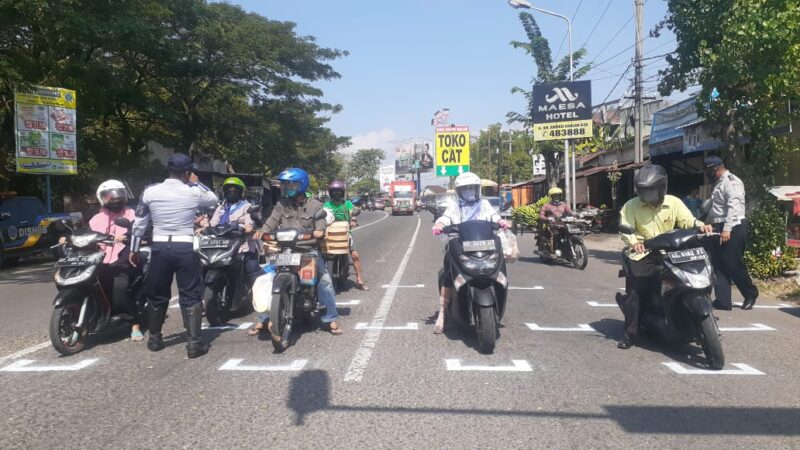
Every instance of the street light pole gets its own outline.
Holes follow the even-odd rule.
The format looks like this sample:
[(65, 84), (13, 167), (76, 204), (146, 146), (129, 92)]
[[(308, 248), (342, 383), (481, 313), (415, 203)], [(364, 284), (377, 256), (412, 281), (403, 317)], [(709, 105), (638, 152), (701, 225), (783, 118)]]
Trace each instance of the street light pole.
[[(535, 7), (527, 0), (508, 0), (508, 4), (515, 9), (531, 9), (549, 15), (560, 18), (566, 21), (568, 29), (569, 72), (571, 82), (574, 81), (573, 41), (572, 36), (572, 23), (569, 17), (547, 10)], [(569, 147), (569, 140), (564, 140), (564, 158), (565, 185), (566, 197), (568, 204), (571, 200), (573, 210), (575, 207), (575, 194), (574, 190), (575, 180), (575, 156), (573, 153), (572, 162), (572, 170), (570, 170)], [(572, 172), (572, 179), (570, 179), (570, 172)]]

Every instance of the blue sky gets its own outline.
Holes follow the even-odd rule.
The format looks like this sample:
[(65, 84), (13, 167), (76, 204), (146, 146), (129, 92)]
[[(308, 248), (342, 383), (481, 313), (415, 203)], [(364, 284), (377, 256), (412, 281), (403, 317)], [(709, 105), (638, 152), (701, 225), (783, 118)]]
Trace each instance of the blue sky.
[[(391, 149), (390, 141), (403, 138), (434, 137), (430, 122), (434, 111), (449, 106), (452, 122), (470, 126), (475, 132), (491, 123), (504, 122), (507, 111), (525, 109), (522, 96), (509, 93), (513, 86), (529, 87), (536, 68), (531, 58), (510, 46), (509, 41), (526, 39), (517, 12), (503, 0), (407, 0), (385, 1), (348, 0), (249, 0), (232, 2), (270, 19), (295, 22), (298, 34), (315, 36), (320, 45), (349, 51), (351, 55), (332, 63), (343, 78), (319, 84), (327, 101), (343, 105), (343, 111), (333, 117), (330, 126), (339, 135), (351, 136), (356, 148), (375, 147)], [(574, 45), (576, 49), (586, 43), (588, 59), (601, 63), (587, 78), (593, 80), (593, 100), (596, 105), (606, 98), (619, 98), (631, 84), (632, 68), (613, 90), (634, 53), (629, 47), (634, 43), (633, 0), (538, 0), (533, 5), (573, 17)], [(533, 12), (555, 54), (566, 33), (564, 20)], [(645, 56), (655, 56), (675, 50), (674, 36), (668, 31), (658, 38), (644, 40)], [(666, 1), (648, 0), (645, 7), (646, 32), (665, 16)], [(666, 63), (661, 58), (648, 61), (644, 77), (653, 77)], [(650, 78), (645, 87), (655, 87), (656, 79)], [(567, 54), (566, 41), (558, 55)]]

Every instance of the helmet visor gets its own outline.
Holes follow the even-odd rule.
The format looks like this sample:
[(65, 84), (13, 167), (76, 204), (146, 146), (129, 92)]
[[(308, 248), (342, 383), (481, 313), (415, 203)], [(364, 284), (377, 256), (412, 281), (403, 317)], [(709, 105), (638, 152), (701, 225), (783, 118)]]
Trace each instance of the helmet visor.
[(457, 193), (461, 201), (465, 203), (473, 203), (479, 200), (479, 191), (480, 187), (477, 185), (470, 185), (457, 188)]
[(638, 195), (642, 202), (655, 206), (659, 205), (663, 202), (665, 193), (663, 188), (658, 187), (649, 187), (645, 188), (638, 188)]
[(110, 189), (101, 192), (100, 197), (103, 205), (107, 205), (109, 203), (113, 201), (120, 201), (124, 203), (127, 202), (127, 192), (123, 189)]
[(294, 197), (298, 194), (300, 187), (300, 182), (282, 181), (281, 186), (282, 195), (285, 197)]

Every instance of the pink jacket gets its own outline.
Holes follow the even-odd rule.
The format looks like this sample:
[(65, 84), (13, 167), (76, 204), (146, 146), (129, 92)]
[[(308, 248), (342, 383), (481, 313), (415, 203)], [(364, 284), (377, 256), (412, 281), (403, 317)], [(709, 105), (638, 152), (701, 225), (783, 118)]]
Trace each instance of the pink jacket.
[[(126, 208), (121, 212), (113, 212), (106, 208), (101, 208), (99, 212), (89, 220), (89, 225), (92, 230), (96, 232), (105, 233), (115, 237), (120, 236), (124, 236), (128, 230), (118, 226), (114, 223), (115, 219), (121, 216), (126, 218), (132, 222), (135, 220), (135, 211), (131, 208)], [(127, 246), (125, 244), (117, 243), (112, 246), (100, 245), (106, 254), (104, 261), (105, 264), (113, 264), (118, 260), (120, 252)]]

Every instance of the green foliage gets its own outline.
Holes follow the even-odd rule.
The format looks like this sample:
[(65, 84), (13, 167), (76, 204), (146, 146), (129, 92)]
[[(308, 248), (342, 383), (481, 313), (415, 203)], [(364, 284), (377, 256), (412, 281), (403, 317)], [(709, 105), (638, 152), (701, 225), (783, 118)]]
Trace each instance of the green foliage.
[[(785, 245), (786, 234), (785, 219), (773, 202), (764, 202), (761, 207), (752, 214), (749, 219), (750, 233), (748, 244), (745, 254), (745, 261), (751, 276), (762, 279), (780, 276), (786, 271), (794, 269), (796, 265), (793, 251)], [(779, 247), (785, 252), (779, 257), (773, 256), (773, 251)]]
[(550, 196), (546, 196), (541, 198), (535, 203), (518, 207), (512, 211), (512, 219), (516, 224), (520, 224), (529, 227), (535, 227), (540, 222), (539, 213), (544, 205), (550, 202)]
[[(476, 140), (471, 143), (471, 170), (482, 178), (497, 181), (498, 148), (501, 153), (501, 183), (517, 182), (532, 179), (532, 160), (529, 151), (536, 145), (533, 141), (533, 137), (530, 133), (514, 131), (503, 131), (500, 123), (490, 125), (486, 130), (481, 130)], [(509, 140), (511, 140), (511, 153), (509, 153)]]

